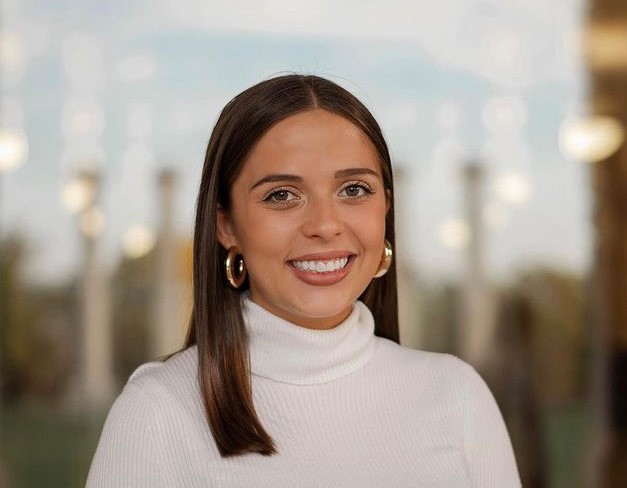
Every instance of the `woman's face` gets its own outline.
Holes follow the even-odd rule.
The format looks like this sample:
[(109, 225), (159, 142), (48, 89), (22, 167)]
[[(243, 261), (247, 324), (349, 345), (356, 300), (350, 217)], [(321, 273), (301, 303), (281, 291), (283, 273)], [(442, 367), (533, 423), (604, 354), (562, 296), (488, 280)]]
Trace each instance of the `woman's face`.
[(343, 321), (351, 311), (353, 301), (359, 297), (372, 279), (379, 265), (384, 247), (385, 217), (389, 204), (376, 151), (362, 131), (346, 119), (321, 109), (316, 109), (288, 117), (272, 127), (254, 146), (231, 190), (231, 210), (218, 210), (218, 239), (225, 249), (235, 245), (239, 248), (248, 269), (251, 299), (274, 314), (301, 326), (319, 329), (331, 328)]

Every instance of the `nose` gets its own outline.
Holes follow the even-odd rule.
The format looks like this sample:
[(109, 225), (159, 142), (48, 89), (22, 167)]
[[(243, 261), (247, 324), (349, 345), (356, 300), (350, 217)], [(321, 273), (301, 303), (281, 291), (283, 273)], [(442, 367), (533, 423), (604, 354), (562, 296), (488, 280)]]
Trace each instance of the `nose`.
[(341, 234), (345, 228), (345, 223), (343, 219), (337, 202), (332, 199), (318, 199), (309, 201), (302, 226), (303, 233), (308, 237), (317, 237), (325, 240), (329, 240)]

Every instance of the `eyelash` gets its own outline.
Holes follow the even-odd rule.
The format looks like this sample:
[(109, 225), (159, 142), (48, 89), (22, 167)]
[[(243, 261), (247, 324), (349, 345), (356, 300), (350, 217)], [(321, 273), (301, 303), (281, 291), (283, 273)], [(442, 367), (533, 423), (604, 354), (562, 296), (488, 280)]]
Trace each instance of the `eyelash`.
[(291, 188), (284, 187), (280, 187), (274, 189), (265, 195), (262, 200), (276, 205), (288, 205), (292, 203), (292, 200), (286, 201), (272, 201), (272, 197), (279, 193), (284, 192), (293, 193)]
[[(293, 200), (273, 201), (272, 198), (277, 194), (282, 192), (286, 192), (294, 194), (293, 189), (289, 187), (280, 187), (272, 190), (265, 195), (262, 200), (266, 202), (272, 203), (278, 205), (291, 205), (293, 202)], [(358, 200), (376, 192), (371, 187), (363, 182), (358, 181), (354, 181), (346, 184), (340, 191), (340, 193), (344, 191), (349, 188), (356, 187), (360, 188), (366, 192), (366, 194), (346, 198), (353, 200)]]
[(356, 187), (364, 190), (366, 194), (362, 195), (349, 197), (346, 198), (355, 199), (360, 199), (374, 193), (374, 190), (370, 186), (363, 182), (357, 181), (353, 181), (348, 183), (339, 191), (342, 192), (349, 188)]

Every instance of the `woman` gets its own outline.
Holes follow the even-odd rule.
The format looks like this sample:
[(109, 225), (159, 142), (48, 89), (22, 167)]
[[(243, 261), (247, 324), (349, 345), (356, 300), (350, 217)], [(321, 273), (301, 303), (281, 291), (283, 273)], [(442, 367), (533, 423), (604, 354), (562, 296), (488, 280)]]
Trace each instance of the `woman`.
[(186, 348), (163, 362), (145, 364), (135, 371), (109, 413), (89, 474), (87, 487), (392, 487), (511, 487), (520, 485), (508, 435), (497, 407), (487, 387), (471, 367), (452, 356), (411, 350), (398, 345), (396, 274), (392, 257), (394, 245), (394, 200), (390, 157), (379, 126), (365, 107), (342, 87), (316, 76), (288, 75), (264, 81), (235, 97), (222, 111), (209, 142), (200, 186), (195, 227), (193, 275), (194, 302)]

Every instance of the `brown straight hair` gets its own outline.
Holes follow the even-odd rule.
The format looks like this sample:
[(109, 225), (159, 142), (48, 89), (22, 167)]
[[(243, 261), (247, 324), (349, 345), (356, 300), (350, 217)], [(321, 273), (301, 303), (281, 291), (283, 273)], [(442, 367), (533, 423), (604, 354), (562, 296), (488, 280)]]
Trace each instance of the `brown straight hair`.
[[(240, 304), (240, 293), (248, 287), (247, 280), (238, 291), (228, 286), (224, 264), (228, 252), (218, 243), (216, 231), (217, 208), (220, 204), (227, 212), (230, 207), (230, 190), (252, 148), (274, 124), (294, 114), (319, 108), (343, 117), (362, 129), (375, 149), (381, 165), (384, 185), (390, 196), (390, 208), (386, 216), (386, 238), (394, 248), (394, 196), (390, 155), (379, 125), (365, 106), (347, 90), (324, 78), (294, 74), (276, 77), (252, 86), (232, 99), (221, 112), (209, 140), (198, 195), (193, 248), (193, 305), (185, 347), (198, 346), (198, 380), (208, 423), (221, 456), (226, 457), (247, 453), (276, 454), (277, 450), (272, 438), (263, 427), (256, 413), (253, 402), (247, 333)], [(397, 310), (397, 284), (395, 262), (386, 274), (372, 281), (360, 297), (375, 317), (375, 335), (399, 342)]]

